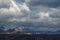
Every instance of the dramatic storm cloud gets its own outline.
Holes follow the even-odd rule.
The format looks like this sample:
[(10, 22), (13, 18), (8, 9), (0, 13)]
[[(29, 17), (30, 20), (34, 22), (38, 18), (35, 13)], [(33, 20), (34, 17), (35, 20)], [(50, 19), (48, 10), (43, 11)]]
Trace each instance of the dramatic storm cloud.
[(60, 5), (60, 0), (31, 0), (31, 5), (34, 6), (42, 5), (52, 7), (59, 7), (60, 6), (59, 3)]
[[(26, 22), (33, 24), (34, 27), (34, 25), (37, 26), (35, 28), (32, 28), (32, 31), (33, 29), (37, 30), (37, 29), (35, 29), (35, 28), (38, 27), (39, 28), (41, 27), (43, 29), (45, 28), (45, 30), (55, 30), (55, 28), (57, 28), (56, 30), (59, 28), (60, 28), (59, 26), (60, 26), (59, 24), (60, 24), (60, 1), (59, 0), (0, 0), (0, 21), (1, 23), (0, 24), (2, 24), (2, 25), (4, 24), (5, 25), (5, 23), (9, 24), (9, 26), (15, 26), (15, 24), (18, 24), (19, 22), (24, 22), (23, 25)], [(38, 29), (38, 30), (41, 30), (41, 29)], [(28, 24), (26, 24), (27, 26)], [(54, 29), (52, 29), (53, 27)], [(17, 23), (14, 23), (17, 22)], [(2, 23), (3, 23), (3, 24)], [(29, 25), (30, 25), (30, 24)], [(17, 25), (16, 25), (17, 26)]]

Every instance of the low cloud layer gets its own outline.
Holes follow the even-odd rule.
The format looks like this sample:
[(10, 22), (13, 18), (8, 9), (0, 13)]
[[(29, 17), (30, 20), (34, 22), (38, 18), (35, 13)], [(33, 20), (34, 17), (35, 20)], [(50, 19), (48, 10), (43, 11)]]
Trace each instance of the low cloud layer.
[[(60, 1), (59, 0), (0, 0), (0, 22), (2, 22), (0, 24), (5, 22), (9, 22), (10, 23), (11, 22), (17, 21), (17, 22), (30, 22), (35, 24), (35, 23), (40, 23), (41, 24), (42, 23), (42, 25), (45, 25), (46, 28), (50, 28), (50, 26), (54, 28), (60, 28), (59, 26), (60, 26), (59, 23), (60, 23), (60, 5), (59, 4), (60, 4)], [(42, 27), (42, 26), (39, 26), (39, 27)], [(38, 27), (38, 24), (37, 24)], [(47, 25), (47, 24), (49, 24)], [(28, 25), (28, 24), (27, 25)], [(52, 24), (53, 24), (53, 25)], [(44, 27), (44, 26), (43, 26)]]

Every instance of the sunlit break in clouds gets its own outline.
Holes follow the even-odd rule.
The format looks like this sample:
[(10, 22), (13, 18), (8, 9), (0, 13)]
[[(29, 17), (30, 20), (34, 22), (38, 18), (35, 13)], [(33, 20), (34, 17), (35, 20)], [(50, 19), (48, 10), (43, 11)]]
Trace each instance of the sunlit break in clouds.
[(8, 28), (12, 28), (20, 26), (24, 26), (22, 27), (27, 28), (31, 31), (56, 31), (60, 29), (60, 1), (58, 0), (0, 0), (0, 26), (3, 26)]

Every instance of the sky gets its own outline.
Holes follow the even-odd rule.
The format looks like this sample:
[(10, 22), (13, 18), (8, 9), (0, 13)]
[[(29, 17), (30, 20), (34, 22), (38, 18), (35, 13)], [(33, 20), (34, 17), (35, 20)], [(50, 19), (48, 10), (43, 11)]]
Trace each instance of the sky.
[[(32, 23), (33, 25), (35, 25), (33, 26), (32, 31), (34, 28), (35, 30), (39, 30), (40, 31), (40, 30), (47, 31), (49, 30), (49, 31), (55, 31), (60, 29), (60, 0), (0, 0), (0, 25), (5, 25), (6, 28), (6, 25), (8, 26), (9, 25), (9, 27), (13, 26), (13, 27), (15, 27), (15, 24), (18, 24), (19, 22), (23, 22), (23, 24), (28, 22), (28, 23)], [(35, 28), (34, 26), (36, 26)], [(25, 24), (28, 25), (28, 24)], [(5, 25), (5, 24), (7, 24)], [(17, 25), (16, 25), (17, 26)], [(37, 29), (36, 29), (37, 28)]]

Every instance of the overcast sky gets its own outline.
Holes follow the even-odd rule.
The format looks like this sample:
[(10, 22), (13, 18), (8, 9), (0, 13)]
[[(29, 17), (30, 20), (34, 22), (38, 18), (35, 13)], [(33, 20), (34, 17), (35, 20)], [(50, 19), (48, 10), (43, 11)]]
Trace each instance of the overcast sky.
[[(41, 26), (45, 25), (47, 26), (43, 27), (46, 29), (47, 28), (47, 30), (51, 27), (56, 29), (57, 27), (57, 29), (60, 28), (60, 0), (0, 0), (0, 25), (1, 23), (10, 22), (8, 23), (16, 21), (19, 22), (28, 22), (37, 23), (35, 22), (40, 23), (44, 24)], [(49, 26), (48, 27), (48, 25), (49, 25)], [(51, 30), (51, 29), (50, 28), (50, 30)], [(53, 29), (52, 28), (52, 30), (53, 30)], [(46, 28), (45, 28), (45, 27), (46, 27)]]

